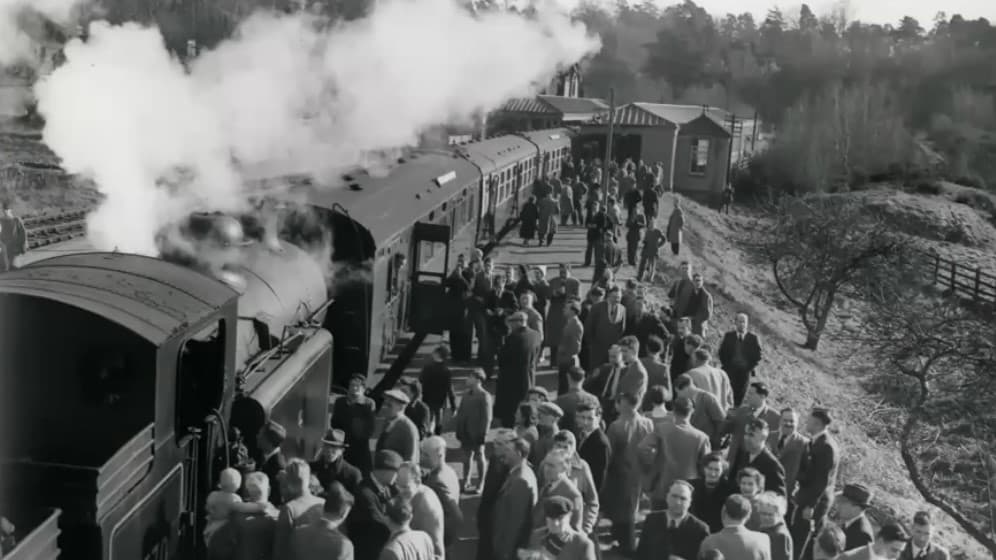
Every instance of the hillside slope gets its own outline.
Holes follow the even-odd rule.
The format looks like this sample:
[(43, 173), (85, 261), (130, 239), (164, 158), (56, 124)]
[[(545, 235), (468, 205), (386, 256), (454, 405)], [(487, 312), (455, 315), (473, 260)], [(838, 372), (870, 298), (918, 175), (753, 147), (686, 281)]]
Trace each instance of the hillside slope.
[[(860, 377), (849, 374), (852, 368), (844, 365), (854, 350), (831, 336), (825, 338), (819, 352), (813, 353), (799, 348), (804, 332), (798, 318), (781, 297), (772, 280), (769, 268), (751, 257), (742, 243), (752, 224), (752, 219), (741, 215), (725, 216), (683, 197), (682, 204), (686, 219), (685, 245), (690, 251), (668, 261), (667, 273), (673, 278), (678, 261), (688, 259), (694, 268), (702, 273), (715, 298), (715, 316), (706, 343), (717, 349), (721, 333), (732, 328), (734, 314), (744, 311), (751, 317), (753, 328), (762, 338), (765, 352), (759, 378), (771, 385), (774, 404), (778, 407), (791, 406), (803, 412), (816, 404), (831, 407), (837, 419), (831, 428), (844, 450), (837, 487), (846, 482), (862, 482), (875, 491), (877, 510), (886, 516), (908, 521), (914, 512), (926, 506), (910, 481), (901, 462), (897, 444), (875, 442), (875, 416), (892, 411), (881, 408), (879, 401), (862, 387)], [(985, 558), (985, 551), (946, 517), (939, 515), (939, 539), (953, 550), (956, 558)], [(660, 300), (666, 299), (666, 288), (662, 282), (650, 289), (651, 297)], [(666, 199), (662, 205), (663, 212), (670, 212), (672, 202)]]

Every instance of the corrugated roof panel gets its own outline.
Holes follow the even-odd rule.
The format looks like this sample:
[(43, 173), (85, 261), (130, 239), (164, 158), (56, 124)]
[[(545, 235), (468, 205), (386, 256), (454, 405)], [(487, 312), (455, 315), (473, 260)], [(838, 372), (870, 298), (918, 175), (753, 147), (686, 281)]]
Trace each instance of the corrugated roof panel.
[(640, 107), (636, 104), (629, 104), (616, 109), (614, 119), (614, 124), (618, 126), (665, 126), (671, 123), (665, 119), (658, 116)]
[(725, 121), (729, 119), (729, 113), (722, 109), (715, 107), (692, 105), (660, 104), (654, 103), (637, 102), (632, 104), (641, 108), (657, 116), (676, 124), (684, 124), (696, 119), (704, 115), (710, 118), (719, 125), (725, 127)]
[(561, 113), (596, 113), (603, 112), (608, 110), (608, 105), (596, 99), (588, 98), (578, 98), (547, 95), (541, 95), (537, 98)]
[(498, 111), (507, 112), (534, 113), (555, 115), (558, 111), (551, 106), (542, 102), (537, 98), (518, 98), (507, 101)]

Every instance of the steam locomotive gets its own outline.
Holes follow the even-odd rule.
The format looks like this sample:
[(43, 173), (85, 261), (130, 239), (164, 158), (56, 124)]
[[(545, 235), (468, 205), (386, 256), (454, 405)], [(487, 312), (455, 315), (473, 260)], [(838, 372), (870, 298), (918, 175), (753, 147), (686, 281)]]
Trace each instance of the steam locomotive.
[[(569, 156), (571, 131), (560, 129), (497, 137), (438, 151), (417, 151), (400, 160), (390, 174), (382, 177), (360, 172), (343, 178), (347, 186), (329, 190), (304, 181), (278, 191), (260, 190), (274, 209), (286, 208), (278, 239), (239, 216), (193, 214), (185, 225), (188, 238), (226, 248), (227, 267), (212, 270), (166, 250), (160, 259), (126, 254), (93, 252), (83, 240), (68, 241), (28, 256), (26, 266), (0, 276), (0, 512), (18, 527), (18, 544), (6, 559), (187, 559), (202, 556), (203, 501), (215, 482), (218, 460), (226, 451), (230, 426), (252, 436), (270, 419), (286, 427), (285, 454), (311, 458), (328, 426), (328, 394), (356, 372), (373, 372), (402, 331), (439, 332), (445, 327), (439, 312), (453, 239), (470, 235), (479, 247), (496, 239), (512, 222), (534, 179), (559, 175), (563, 160)], [(329, 240), (331, 252), (315, 253), (316, 239)], [(303, 198), (309, 206), (306, 216), (292, 208)]]

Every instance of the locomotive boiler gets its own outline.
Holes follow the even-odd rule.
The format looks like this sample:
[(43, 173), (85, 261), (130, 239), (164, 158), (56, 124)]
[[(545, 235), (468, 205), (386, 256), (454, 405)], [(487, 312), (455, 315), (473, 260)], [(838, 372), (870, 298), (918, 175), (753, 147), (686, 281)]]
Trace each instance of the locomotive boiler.
[(48, 258), (0, 276), (0, 511), (18, 527), (19, 544), (7, 559), (124, 559), (196, 558), (200, 552), (204, 498), (213, 485), (228, 427), (235, 426), (251, 436), (270, 418), (288, 429), (283, 451), (289, 456), (313, 457), (327, 424), (327, 402), (332, 369), (332, 336), (321, 326), (328, 303), (323, 267), (294, 245), (274, 240), (264, 242), (245, 235), (239, 221), (226, 216), (192, 216), (193, 245), (208, 243), (224, 247), (225, 265), (212, 270), (183, 259), (183, 251), (166, 251), (163, 259), (116, 253), (80, 252)]

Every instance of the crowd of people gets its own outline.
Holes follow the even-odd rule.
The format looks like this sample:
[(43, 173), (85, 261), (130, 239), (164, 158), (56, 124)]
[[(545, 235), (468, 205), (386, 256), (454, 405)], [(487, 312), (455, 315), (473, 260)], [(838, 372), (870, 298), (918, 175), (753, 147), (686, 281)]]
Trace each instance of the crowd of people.
[[(353, 375), (346, 395), (336, 399), (320, 452), (312, 458), (285, 458), (287, 431), (271, 421), (248, 441), (234, 429), (218, 488), (207, 497), (204, 541), (210, 560), (435, 560), (455, 557), (461, 534), (477, 533), (477, 560), (597, 560), (607, 553), (639, 560), (948, 560), (948, 551), (934, 542), (930, 513), (918, 512), (909, 524), (883, 523), (875, 530), (867, 515), (875, 495), (858, 480), (836, 487), (842, 451), (830, 431), (833, 411), (818, 405), (804, 412), (774, 404), (778, 399), (763, 377), (764, 349), (746, 314), (737, 314), (731, 329), (721, 334), (712, 324), (714, 300), (690, 262), (680, 255), (684, 217), (676, 198), (666, 229), (655, 229), (661, 198), (660, 174), (639, 163), (610, 168), (609, 191), (600, 196), (599, 165), (565, 165), (563, 180), (541, 181), (527, 207), (521, 232), (526, 243), (537, 233), (548, 245), (556, 232), (555, 203), (562, 226), (587, 228), (586, 267), (594, 256), (594, 281), (584, 294), (568, 263), (559, 263), (557, 275), (547, 280), (543, 267), (510, 266), (504, 269), (478, 251), (460, 259), (446, 282), (452, 315), (447, 343), (439, 344), (418, 377), (405, 377), (375, 406), (364, 374)], [(659, 255), (669, 246), (678, 275), (664, 281), (667, 302), (653, 306), (645, 287), (656, 280)], [(616, 283), (622, 262), (613, 243), (623, 223), (627, 229), (627, 260), (635, 278)], [(442, 433), (451, 431), (460, 445), (461, 475), (448, 464), (448, 444)], [(537, 383), (537, 371), (545, 361), (557, 374), (556, 392)], [(461, 500), (479, 499), (473, 527), (466, 527)], [(0, 546), (10, 549), (13, 526), (0, 519)], [(459, 395), (454, 388), (454, 366), (470, 371)], [(623, 199), (628, 215), (623, 222), (615, 200)], [(563, 204), (594, 192), (584, 205)]]

